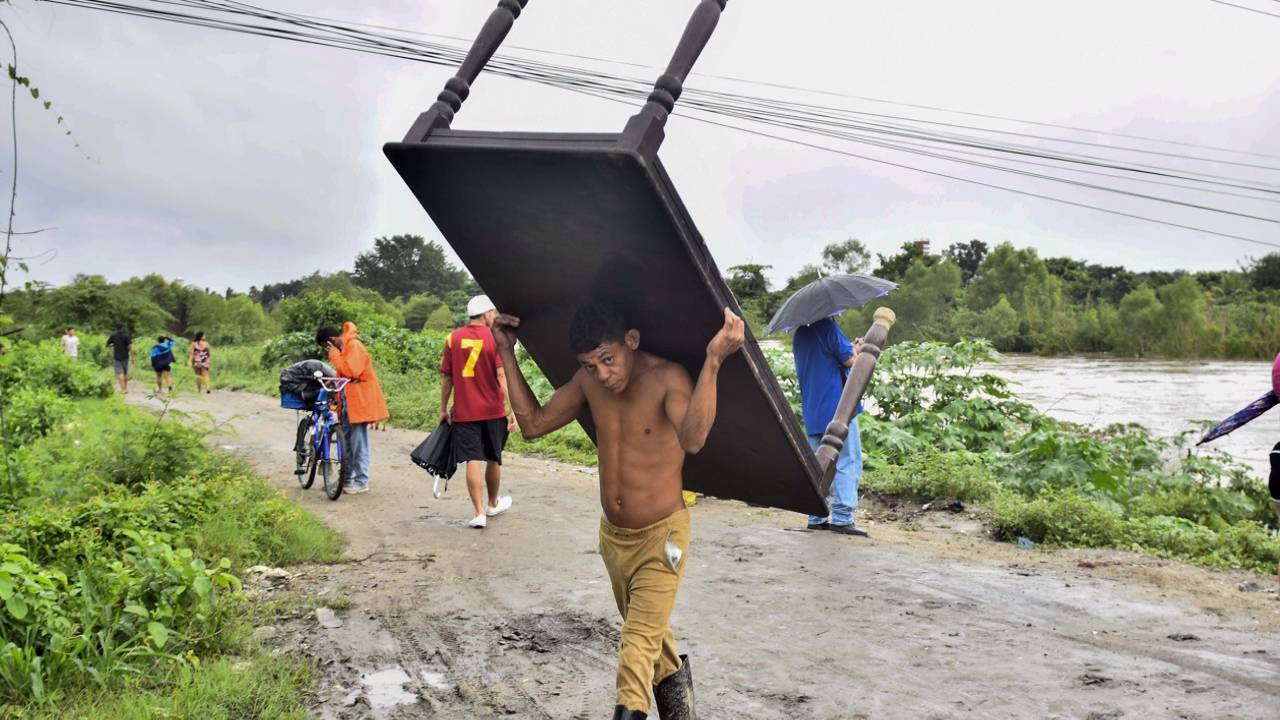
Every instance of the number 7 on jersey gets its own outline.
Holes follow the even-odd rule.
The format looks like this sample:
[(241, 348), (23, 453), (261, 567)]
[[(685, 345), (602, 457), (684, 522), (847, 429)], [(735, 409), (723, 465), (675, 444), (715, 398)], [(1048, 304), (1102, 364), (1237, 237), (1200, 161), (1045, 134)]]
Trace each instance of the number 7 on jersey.
[(484, 339), (465, 338), (460, 340), (460, 347), (465, 350), (471, 350), (462, 371), (462, 377), (475, 377), (475, 367), (484, 345)]

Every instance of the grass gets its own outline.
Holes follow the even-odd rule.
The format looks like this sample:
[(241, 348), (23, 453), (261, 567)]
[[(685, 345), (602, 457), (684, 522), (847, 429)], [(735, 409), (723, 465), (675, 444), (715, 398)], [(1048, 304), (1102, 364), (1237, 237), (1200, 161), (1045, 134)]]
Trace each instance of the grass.
[(341, 561), (343, 538), (251, 471), (245, 463), (208, 448), (196, 420), (170, 410), (166, 416), (127, 405), (90, 380), (99, 375), (56, 354), (14, 347), (3, 370), (37, 384), (43, 378), (61, 378), (59, 388), (81, 387), (81, 395), (55, 395), (56, 408), (30, 415), (36, 420), (11, 454), (13, 474), (0, 489), (0, 544), (6, 543), (2, 591), (18, 588), (25, 595), (0, 607), (0, 718), (303, 718), (313, 671), (307, 663), (266, 656), (249, 640), (257, 612), (230, 574), (249, 566)]
[(128, 683), (123, 690), (86, 692), (69, 698), (60, 708), (40, 710), (17, 710), (1, 717), (29, 720), (158, 720), (167, 719), (234, 720), (303, 720), (310, 717), (307, 706), (308, 693), (314, 682), (314, 667), (310, 660), (296, 656), (275, 656), (259, 651), (246, 658), (222, 657), (191, 667), (181, 667), (158, 678), (147, 677)]

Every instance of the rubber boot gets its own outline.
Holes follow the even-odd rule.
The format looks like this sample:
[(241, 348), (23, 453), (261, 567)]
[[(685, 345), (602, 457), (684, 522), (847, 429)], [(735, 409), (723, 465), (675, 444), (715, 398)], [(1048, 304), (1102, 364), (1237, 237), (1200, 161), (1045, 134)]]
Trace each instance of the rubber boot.
[(657, 684), (654, 689), (654, 695), (660, 720), (696, 720), (693, 687), (688, 655), (680, 655), (681, 665), (677, 671)]
[[(1274, 510), (1279, 521), (1280, 519), (1280, 443), (1277, 443), (1273, 448), (1270, 454), (1271, 472), (1269, 479), (1268, 487)], [(1277, 580), (1279, 586), (1280, 584), (1280, 564), (1277, 565)]]
[(635, 710), (631, 710), (622, 705), (616, 705), (613, 717), (613, 720), (647, 720), (647, 713)]
[[(1273, 507), (1276, 513), (1278, 519), (1280, 519), (1280, 499), (1272, 498)], [(1278, 589), (1280, 589), (1280, 564), (1277, 564), (1277, 579)]]

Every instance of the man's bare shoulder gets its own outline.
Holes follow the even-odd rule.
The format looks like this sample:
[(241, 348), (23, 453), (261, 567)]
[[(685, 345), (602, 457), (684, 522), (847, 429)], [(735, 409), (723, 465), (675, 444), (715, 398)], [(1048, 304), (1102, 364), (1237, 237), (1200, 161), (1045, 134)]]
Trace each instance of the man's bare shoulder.
[(649, 372), (655, 380), (667, 389), (679, 389), (691, 387), (691, 378), (687, 370), (680, 364), (652, 354), (645, 353), (651, 363)]

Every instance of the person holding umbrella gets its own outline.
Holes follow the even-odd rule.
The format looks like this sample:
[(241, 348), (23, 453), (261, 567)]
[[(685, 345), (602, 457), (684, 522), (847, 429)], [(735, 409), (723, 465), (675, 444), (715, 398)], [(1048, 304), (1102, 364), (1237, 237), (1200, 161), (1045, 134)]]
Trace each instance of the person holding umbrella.
[[(796, 328), (793, 340), (793, 353), (802, 401), (802, 413), (805, 429), (811, 448), (817, 452), (827, 425), (834, 415), (848, 371), (852, 367), (857, 350), (832, 319), (825, 318), (813, 323)], [(862, 409), (860, 405), (850, 422), (848, 438), (837, 459), (835, 476), (831, 488), (830, 517), (809, 516), (807, 527), (812, 530), (830, 530), (839, 533), (866, 537), (869, 533), (855, 526), (853, 515), (858, 503), (857, 489), (862, 472), (862, 459), (857, 418)]]
[[(795, 329), (792, 348), (801, 393), (804, 430), (814, 451), (818, 449), (827, 426), (833, 418), (848, 374), (859, 348), (847, 338), (832, 318), (847, 309), (860, 306), (897, 288), (894, 283), (865, 275), (839, 275), (822, 278), (807, 285), (786, 301), (766, 327), (766, 333)], [(809, 516), (807, 527), (812, 530), (830, 530), (842, 534), (867, 537), (868, 533), (855, 525), (853, 515), (858, 503), (857, 489), (862, 471), (861, 447), (856, 416), (863, 410), (860, 404), (851, 420), (847, 439), (836, 462), (836, 471), (831, 488), (829, 517)]]

